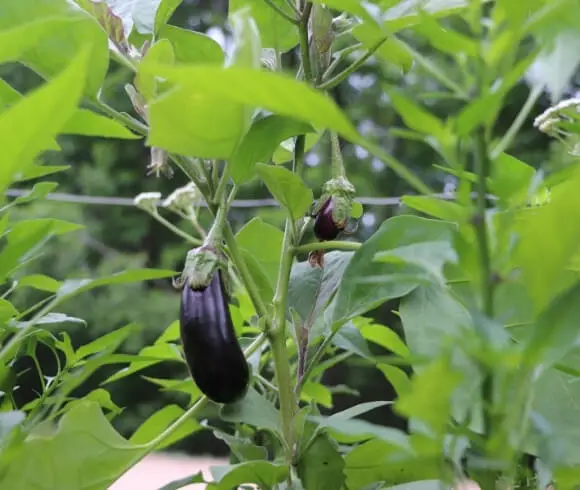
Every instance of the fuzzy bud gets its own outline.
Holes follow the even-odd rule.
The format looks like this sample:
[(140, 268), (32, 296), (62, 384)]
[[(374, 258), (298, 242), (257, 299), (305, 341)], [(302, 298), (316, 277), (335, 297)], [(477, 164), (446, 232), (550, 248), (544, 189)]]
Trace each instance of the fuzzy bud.
[(161, 193), (157, 192), (145, 192), (137, 195), (134, 199), (134, 205), (139, 208), (151, 213), (155, 213), (160, 202), (162, 197)]

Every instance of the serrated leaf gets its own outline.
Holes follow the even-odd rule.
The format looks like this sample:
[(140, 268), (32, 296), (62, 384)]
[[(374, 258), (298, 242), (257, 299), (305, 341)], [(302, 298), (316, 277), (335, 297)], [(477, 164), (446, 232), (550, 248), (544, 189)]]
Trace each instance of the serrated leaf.
[(282, 206), (286, 208), (293, 220), (303, 217), (313, 202), (313, 195), (312, 190), (307, 187), (298, 175), (283, 167), (278, 167), (261, 164), (257, 164), (256, 169), (258, 174), (265, 184), (272, 195)]

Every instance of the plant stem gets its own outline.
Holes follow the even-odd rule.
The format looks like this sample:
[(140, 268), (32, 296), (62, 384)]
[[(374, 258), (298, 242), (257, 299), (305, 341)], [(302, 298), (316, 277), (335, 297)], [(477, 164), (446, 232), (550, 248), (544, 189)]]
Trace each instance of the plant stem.
[(300, 46), (302, 64), (305, 80), (309, 82), (313, 79), (310, 57), (309, 46), (308, 25), (313, 5), (310, 1), (307, 1), (304, 7), (299, 24)]
[(149, 213), (152, 217), (164, 226), (177, 235), (184, 239), (188, 242), (194, 245), (201, 245), (202, 241), (190, 235), (174, 225), (166, 219), (158, 214), (157, 211), (153, 213)]
[(317, 242), (309, 243), (297, 246), (292, 249), (294, 254), (311, 252), (312, 251), (335, 249), (342, 250), (351, 250), (355, 251), (359, 249), (362, 245), (361, 243), (357, 242), (342, 241), (334, 240), (329, 241)]
[(368, 60), (384, 43), (389, 37), (385, 36), (376, 43), (362, 56), (342, 71), (331, 78), (319, 84), (318, 88), (322, 90), (328, 90), (342, 83), (348, 76), (354, 72)]
[[(483, 312), (488, 318), (492, 318), (494, 313), (493, 297), (494, 293), (493, 276), (490, 252), (486, 216), (487, 179), (490, 172), (490, 163), (487, 126), (482, 123), (475, 129), (474, 140), (474, 153), (477, 195), (476, 202), (476, 213), (473, 219), (473, 224), (479, 251), (480, 273), (479, 293)], [(483, 23), (483, 2), (480, 1), (474, 12), (473, 28), (479, 41), (479, 52), (476, 61), (476, 96), (480, 96), (487, 89), (486, 76), (486, 64), (483, 49), (485, 38)], [(494, 381), (493, 374), (483, 365), (484, 378), (482, 384), (482, 394), (485, 440), (489, 441), (494, 431), (493, 401), (494, 387)], [(483, 490), (494, 489), (498, 474), (494, 469), (483, 472), (480, 484)]]

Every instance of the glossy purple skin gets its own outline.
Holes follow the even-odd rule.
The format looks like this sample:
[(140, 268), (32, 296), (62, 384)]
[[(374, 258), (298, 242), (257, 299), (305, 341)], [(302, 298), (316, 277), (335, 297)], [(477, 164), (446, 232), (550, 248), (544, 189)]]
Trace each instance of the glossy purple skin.
[(334, 206), (332, 198), (329, 198), (323, 205), (315, 219), (314, 226), (314, 233), (318, 240), (325, 241), (333, 240), (337, 237), (341, 230), (335, 223), (332, 216), (332, 211)]
[(193, 379), (201, 392), (214, 402), (225, 404), (232, 403), (242, 398), (246, 393), (249, 382), (249, 368), (237, 339), (228, 307), (227, 297), (221, 278), (221, 272), (217, 271), (209, 285), (203, 290), (193, 290), (187, 285), (183, 288), (180, 309), (180, 334), (186, 361)]

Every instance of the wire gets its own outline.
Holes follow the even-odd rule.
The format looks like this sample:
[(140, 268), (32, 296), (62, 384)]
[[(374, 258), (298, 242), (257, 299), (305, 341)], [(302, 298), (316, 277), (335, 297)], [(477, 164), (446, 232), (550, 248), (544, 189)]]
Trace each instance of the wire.
[[(49, 193), (44, 196), (47, 200), (72, 203), (93, 205), (116, 206), (122, 206), (135, 207), (133, 198), (98, 196), (93, 196), (64, 193)], [(277, 207), (280, 206), (275, 199), (267, 198), (263, 199), (252, 199), (234, 200), (231, 207), (242, 208)], [(378, 206), (397, 206), (401, 204), (402, 196), (396, 197), (358, 197), (355, 199), (363, 205)], [(9, 197), (19, 197), (30, 194), (30, 190), (20, 189), (9, 189), (5, 191), (5, 195)], [(430, 195), (441, 199), (450, 200), (455, 199), (455, 192), (445, 192)], [(206, 207), (206, 203), (203, 201), (202, 206)], [(493, 195), (488, 198), (494, 199)]]

